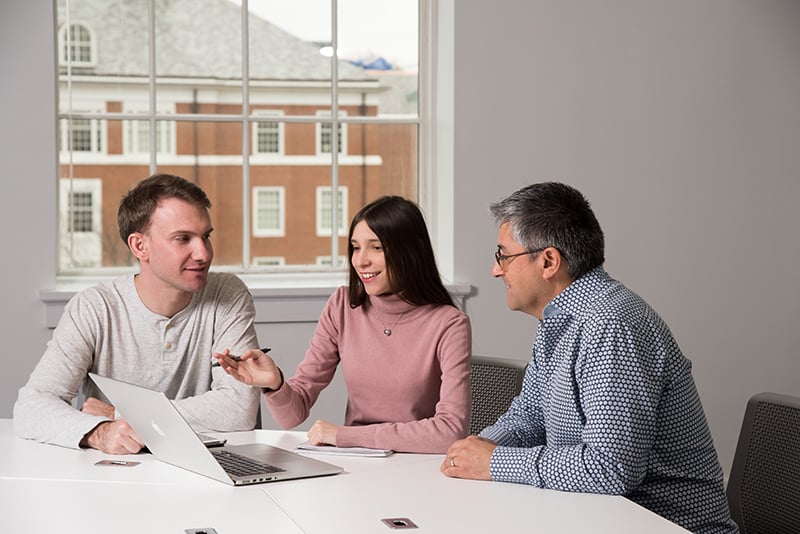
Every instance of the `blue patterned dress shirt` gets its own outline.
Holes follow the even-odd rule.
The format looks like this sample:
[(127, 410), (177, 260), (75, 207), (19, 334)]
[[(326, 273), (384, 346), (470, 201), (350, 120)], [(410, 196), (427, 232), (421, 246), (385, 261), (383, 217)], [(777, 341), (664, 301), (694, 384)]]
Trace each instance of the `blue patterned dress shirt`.
[(611, 277), (599, 266), (572, 283), (545, 307), (520, 395), (513, 402), (506, 413), (479, 434), (499, 444), (491, 456), (490, 471), (492, 480), (519, 483), (564, 491), (622, 495), (695, 533), (735, 533), (739, 531), (731, 519), (723, 485), (723, 475), (691, 373), (691, 363), (681, 352), (666, 324), (641, 298)]

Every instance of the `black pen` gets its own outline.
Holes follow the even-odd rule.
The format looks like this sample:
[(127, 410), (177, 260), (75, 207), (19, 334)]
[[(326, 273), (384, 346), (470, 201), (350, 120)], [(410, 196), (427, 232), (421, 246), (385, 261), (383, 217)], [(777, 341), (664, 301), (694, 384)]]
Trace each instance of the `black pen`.
[[(219, 360), (216, 360), (212, 362), (211, 367), (218, 367), (221, 365), (220, 364)], [(265, 354), (269, 353), (271, 350), (271, 348), (261, 348), (260, 350)], [(241, 357), (239, 356), (231, 356), (229, 357), (235, 361), (241, 361)]]

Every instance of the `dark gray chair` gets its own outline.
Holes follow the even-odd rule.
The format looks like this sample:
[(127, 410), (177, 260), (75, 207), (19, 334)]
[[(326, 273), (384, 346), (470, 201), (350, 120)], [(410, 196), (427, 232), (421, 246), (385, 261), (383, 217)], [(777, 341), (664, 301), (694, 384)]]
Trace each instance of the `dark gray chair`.
[(526, 367), (525, 363), (517, 360), (478, 356), (472, 356), (471, 373), (472, 415), (470, 423), (470, 434), (477, 434), (484, 428), (496, 422), (497, 418), (505, 412), (513, 399), (520, 391)]
[(737, 445), (727, 488), (727, 494), (733, 519), (738, 524), (742, 534), (800, 533), (800, 398), (773, 393), (761, 393), (754, 396), (748, 401)]
[(263, 428), (262, 413), (262, 399), (260, 395), (259, 398), (259, 402), (256, 420), (254, 429), (258, 430)]

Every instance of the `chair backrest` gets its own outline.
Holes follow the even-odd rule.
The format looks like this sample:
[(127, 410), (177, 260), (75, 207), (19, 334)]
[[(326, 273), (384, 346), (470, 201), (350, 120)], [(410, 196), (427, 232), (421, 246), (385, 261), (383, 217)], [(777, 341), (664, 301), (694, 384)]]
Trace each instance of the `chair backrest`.
[(258, 430), (263, 428), (262, 413), (262, 397), (263, 396), (259, 395), (259, 402), (256, 420), (254, 429)]
[(748, 402), (744, 417), (727, 488), (727, 493), (733, 519), (738, 524), (742, 534), (760, 534), (800, 532), (800, 398), (772, 393), (762, 393), (753, 396)]
[(507, 410), (512, 400), (520, 391), (526, 367), (525, 363), (517, 360), (477, 356), (472, 356), (471, 373), (472, 413), (470, 424), (470, 434), (477, 434), (484, 428), (496, 422), (497, 418)]

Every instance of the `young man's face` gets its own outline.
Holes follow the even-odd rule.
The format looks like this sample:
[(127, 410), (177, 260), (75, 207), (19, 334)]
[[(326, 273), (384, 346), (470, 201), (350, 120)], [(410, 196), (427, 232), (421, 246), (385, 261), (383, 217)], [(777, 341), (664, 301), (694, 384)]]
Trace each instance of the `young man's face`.
[(142, 238), (143, 255), (139, 257), (141, 265), (141, 275), (150, 277), (152, 282), (162, 286), (163, 290), (175, 290), (179, 292), (194, 293), (203, 289), (207, 282), (208, 272), (213, 256), (213, 248), (209, 237), (213, 229), (208, 210), (176, 198), (168, 198), (159, 202), (158, 206), (152, 215), (150, 227)]

